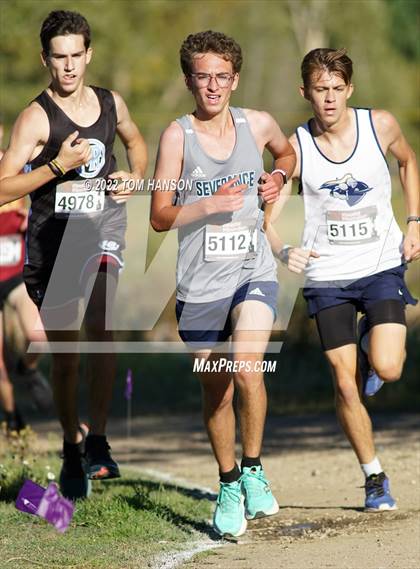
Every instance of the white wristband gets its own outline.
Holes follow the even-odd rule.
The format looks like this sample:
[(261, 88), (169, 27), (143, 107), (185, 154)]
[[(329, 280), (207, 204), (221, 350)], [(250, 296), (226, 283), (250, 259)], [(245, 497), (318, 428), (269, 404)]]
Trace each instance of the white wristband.
[(285, 184), (286, 186), (288, 179), (288, 177), (286, 172), (282, 169), (276, 169), (272, 171), (271, 174), (272, 175), (276, 173), (280, 173), (282, 175), (283, 179), (284, 186)]

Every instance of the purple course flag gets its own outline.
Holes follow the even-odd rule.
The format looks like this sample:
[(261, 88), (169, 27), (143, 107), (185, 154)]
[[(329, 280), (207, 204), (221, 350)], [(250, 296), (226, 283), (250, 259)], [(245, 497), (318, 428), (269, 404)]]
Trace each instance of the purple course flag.
[(132, 373), (131, 369), (128, 369), (127, 372), (126, 382), (124, 395), (126, 400), (131, 400), (133, 389)]
[(17, 509), (23, 512), (35, 515), (37, 515), (37, 511), (40, 504), (43, 496), (46, 490), (45, 488), (35, 483), (30, 480), (26, 480), (20, 490), (15, 504)]
[(37, 511), (37, 515), (43, 518), (54, 526), (61, 533), (65, 532), (69, 525), (73, 515), (74, 509), (74, 504), (59, 494), (57, 485), (54, 483), (50, 483), (47, 488), (42, 498)]

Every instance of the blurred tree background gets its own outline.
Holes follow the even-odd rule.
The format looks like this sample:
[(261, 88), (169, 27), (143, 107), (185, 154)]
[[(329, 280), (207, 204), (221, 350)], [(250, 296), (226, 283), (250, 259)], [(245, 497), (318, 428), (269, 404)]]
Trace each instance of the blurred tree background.
[[(115, 89), (123, 95), (135, 120), (145, 136), (150, 154), (148, 175), (152, 175), (155, 153), (160, 133), (172, 119), (192, 110), (190, 97), (185, 87), (179, 64), (178, 49), (187, 34), (207, 29), (219, 30), (234, 37), (243, 48), (244, 64), (239, 88), (233, 99), (234, 105), (267, 110), (278, 120), (285, 133), (289, 134), (310, 115), (308, 105), (298, 94), (300, 62), (307, 51), (316, 47), (346, 47), (355, 65), (353, 106), (387, 108), (397, 117), (411, 145), (418, 152), (420, 147), (419, 68), (420, 53), (419, 24), (420, 3), (416, 0), (354, 0), (350, 2), (335, 0), (205, 0), (79, 0), (67, 1), (3, 0), (0, 4), (0, 117), (6, 127), (5, 143), (18, 113), (47, 85), (48, 75), (40, 61), (39, 29), (49, 10), (66, 9), (80, 11), (91, 24), (94, 55), (88, 71), (87, 83)], [(313, 324), (307, 318), (301, 297), (296, 304), (278, 363), (277, 372), (267, 377), (273, 411), (291, 411), (332, 408), (332, 387)], [(135, 391), (134, 412), (199, 409), (200, 391), (187, 355), (127, 355), (121, 356), (117, 404), (123, 405), (121, 384), (127, 367), (133, 367), (138, 387)], [(371, 404), (379, 408), (413, 408), (420, 403), (419, 309), (410, 309), (409, 357), (402, 382), (382, 390)], [(154, 339), (164, 339), (175, 334), (174, 302), (172, 298), (162, 316)], [(403, 229), (405, 213), (395, 162), (389, 164), (394, 178), (394, 210)], [(132, 315), (136, 300), (136, 281), (132, 278), (119, 309)], [(131, 228), (126, 257), (128, 276), (135, 263), (139, 235)], [(148, 195), (129, 204), (130, 223), (149, 209)], [(420, 296), (418, 265), (409, 269), (409, 283), (415, 294)], [(162, 239), (151, 230), (148, 236), (149, 263)], [(122, 339), (138, 339), (140, 332), (120, 332)], [(125, 159), (119, 145), (116, 151), (122, 165)], [(162, 279), (168, 278), (162, 267)]]

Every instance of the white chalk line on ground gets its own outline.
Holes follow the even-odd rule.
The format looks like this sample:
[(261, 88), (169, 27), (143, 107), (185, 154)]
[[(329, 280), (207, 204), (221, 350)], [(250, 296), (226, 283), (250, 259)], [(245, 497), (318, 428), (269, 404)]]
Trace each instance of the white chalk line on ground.
[[(215, 542), (210, 539), (202, 537), (187, 543), (188, 549), (184, 549), (180, 551), (168, 552), (163, 554), (155, 559), (150, 569), (175, 569), (191, 559), (197, 554), (209, 550), (231, 545), (231, 542), (225, 541)], [(169, 483), (190, 490), (196, 490), (205, 495), (216, 498), (218, 494), (209, 488), (200, 486), (185, 479), (176, 477), (168, 473), (152, 469), (143, 469), (131, 464), (125, 467), (151, 477), (159, 481)], [(196, 536), (200, 536), (198, 531)]]
[(208, 540), (203, 542), (192, 542), (195, 544), (187, 550), (185, 550), (173, 553), (166, 553), (156, 559), (152, 566), (152, 569), (175, 569), (179, 567), (184, 563), (191, 560), (196, 554), (209, 550), (222, 547), (230, 544), (228, 543), (219, 543)]
[[(179, 478), (167, 473), (153, 469), (147, 468), (149, 469), (138, 469), (143, 473), (149, 476), (151, 476), (159, 480), (159, 481), (171, 483), (171, 484), (185, 488), (189, 490), (197, 490), (203, 494), (207, 494), (211, 497), (215, 499), (217, 498), (217, 494), (213, 489), (207, 487), (203, 487), (189, 481), (183, 478)], [(133, 467), (137, 470), (135, 466)]]

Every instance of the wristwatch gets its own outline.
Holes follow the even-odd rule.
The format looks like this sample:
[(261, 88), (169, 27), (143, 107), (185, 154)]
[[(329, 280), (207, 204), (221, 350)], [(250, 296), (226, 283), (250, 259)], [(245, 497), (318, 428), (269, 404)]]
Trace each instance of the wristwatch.
[(416, 223), (420, 223), (420, 217), (418, 216), (408, 216), (407, 219), (407, 224), (413, 221), (418, 222)]
[(275, 256), (280, 260), (282, 264), (287, 265), (289, 260), (289, 250), (293, 248), (292, 246), (288, 244), (284, 244), (280, 250)]
[(276, 173), (280, 173), (282, 176), (284, 185), (286, 185), (288, 180), (287, 173), (282, 169), (276, 169), (272, 171), (271, 174), (272, 175)]

